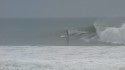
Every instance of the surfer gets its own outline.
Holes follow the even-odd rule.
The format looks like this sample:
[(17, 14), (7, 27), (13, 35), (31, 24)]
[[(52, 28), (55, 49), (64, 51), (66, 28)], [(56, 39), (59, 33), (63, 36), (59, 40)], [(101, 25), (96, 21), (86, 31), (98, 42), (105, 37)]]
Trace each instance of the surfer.
[(84, 31), (72, 30), (68, 30), (68, 29), (64, 31), (64, 35), (59, 36), (62, 38), (65, 38), (67, 44), (65, 44), (69, 46), (70, 42), (70, 37), (75, 36), (80, 36), (82, 34), (86, 34), (88, 32)]

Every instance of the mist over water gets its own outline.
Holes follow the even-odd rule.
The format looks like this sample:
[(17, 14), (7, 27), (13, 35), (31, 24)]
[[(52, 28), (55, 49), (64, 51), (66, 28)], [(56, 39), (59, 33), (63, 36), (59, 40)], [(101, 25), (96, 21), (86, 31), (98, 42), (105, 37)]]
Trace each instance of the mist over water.
[[(106, 36), (105, 34), (101, 35), (100, 32), (105, 30), (105, 27), (113, 27), (115, 26), (120, 27), (122, 24), (121, 19), (114, 20), (109, 22), (109, 20), (107, 20), (100, 18), (43, 18), (39, 19), (0, 19), (0, 45), (18, 45), (16, 46), (25, 45), (49, 45), (51, 46), (58, 45), (62, 46), (67, 45), (66, 42), (65, 38), (59, 36), (65, 35), (65, 30), (69, 30), (71, 32), (75, 31), (71, 35), (69, 41), (69, 45), (88, 45), (106, 45), (110, 43), (111, 45), (111, 42), (106, 41), (101, 38), (100, 37), (104, 35)], [(100, 28), (104, 29), (102, 31), (99, 27), (99, 26), (104, 26)], [(102, 23), (102, 20), (104, 21), (107, 23)], [(81, 32), (86, 32), (85, 34)], [(106, 22), (108, 21), (109, 23)], [(108, 38), (107, 36), (106, 38)]]

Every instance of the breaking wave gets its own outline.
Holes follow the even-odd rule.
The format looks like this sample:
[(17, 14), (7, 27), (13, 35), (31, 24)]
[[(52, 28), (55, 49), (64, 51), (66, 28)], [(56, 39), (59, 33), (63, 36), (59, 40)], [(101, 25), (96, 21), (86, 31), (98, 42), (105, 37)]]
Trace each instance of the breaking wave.
[[(71, 29), (68, 30), (70, 38), (70, 41), (73, 41), (73, 38), (75, 41), (77, 37), (77, 39), (83, 39), (81, 40), (85, 42), (82, 43), (87, 44), (85, 43), (89, 44), (93, 44), (96, 45), (101, 43), (102, 44), (106, 45), (107, 44), (111, 45), (113, 44), (117, 45), (115, 44), (120, 45), (125, 44), (125, 18), (99, 18), (99, 19), (92, 23), (91, 25), (79, 28)], [(67, 36), (64, 35), (66, 34), (59, 36), (62, 37), (66, 38)]]
[[(20, 20), (14, 19), (0, 19), (0, 45), (21, 45), (49, 45), (53, 46), (58, 45), (60, 46), (67, 45), (66, 37), (70, 37), (69, 40), (69, 45), (81, 45), (108, 45), (125, 44), (125, 18), (71, 18), (73, 19), (69, 18), (64, 19), (60, 18), (60, 19), (23, 19), (18, 19)], [(66, 36), (67, 34), (68, 31), (69, 36)]]
[(106, 18), (108, 19), (103, 19), (98, 21), (94, 23), (94, 26), (96, 30), (96, 32), (99, 38), (98, 40), (104, 42), (112, 43), (119, 44), (125, 44), (125, 18)]

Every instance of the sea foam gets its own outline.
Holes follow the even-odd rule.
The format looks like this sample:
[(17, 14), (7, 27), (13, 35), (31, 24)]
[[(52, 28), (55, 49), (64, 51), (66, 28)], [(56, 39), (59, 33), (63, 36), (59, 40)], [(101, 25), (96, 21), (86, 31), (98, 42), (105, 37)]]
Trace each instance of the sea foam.
[[(120, 27), (116, 26), (115, 27), (115, 23), (114, 26), (106, 26), (109, 25), (111, 23), (105, 23), (106, 27), (105, 25), (104, 27), (104, 22), (103, 25), (99, 25), (98, 26), (99, 23), (96, 23), (94, 25), (96, 29), (96, 32), (98, 36), (100, 41), (105, 42), (109, 42), (107, 43), (111, 42), (110, 43), (125, 44), (125, 23), (118, 23), (117, 22), (117, 26), (118, 24), (122, 26), (118, 26)], [(100, 23), (100, 24), (102, 23), (100, 21)], [(112, 22), (111, 24), (113, 24)], [(106, 20), (106, 22), (107, 22), (107, 21)]]

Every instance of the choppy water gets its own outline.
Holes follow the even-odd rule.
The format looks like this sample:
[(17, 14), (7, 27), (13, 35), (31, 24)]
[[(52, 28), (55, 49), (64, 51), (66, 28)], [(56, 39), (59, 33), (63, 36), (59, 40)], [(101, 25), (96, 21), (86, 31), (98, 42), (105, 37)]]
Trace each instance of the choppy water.
[[(117, 28), (121, 28), (122, 30), (121, 34), (122, 33), (124, 33), (124, 25), (122, 28), (122, 26), (124, 22), (124, 18), (88, 18), (50, 18), (32, 19), (12, 19), (5, 19), (1, 18), (0, 21), (0, 45), (67, 45), (66, 42), (65, 37), (60, 37), (64, 35), (65, 35), (65, 30), (68, 30), (71, 34), (69, 38), (69, 45), (110, 45), (116, 43), (120, 44), (124, 44), (124, 38), (122, 41), (120, 38), (125, 36), (120, 36), (120, 37), (114, 36), (120, 39), (116, 39), (119, 41), (114, 42), (114, 38), (111, 38), (110, 36), (110, 40), (107, 40), (110, 34), (111, 37), (113, 33), (116, 33), (116, 31), (117, 30), (111, 29), (115, 31), (114, 32), (110, 30), (106, 30), (110, 32), (109, 33), (104, 30), (108, 29), (107, 27)], [(86, 32), (85, 34), (79, 32)]]

